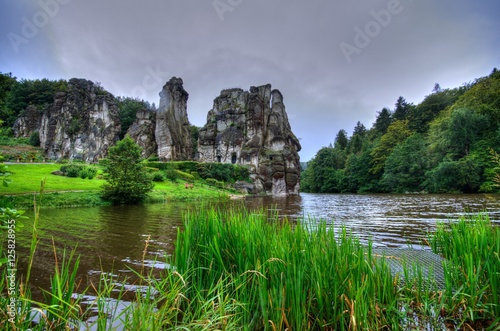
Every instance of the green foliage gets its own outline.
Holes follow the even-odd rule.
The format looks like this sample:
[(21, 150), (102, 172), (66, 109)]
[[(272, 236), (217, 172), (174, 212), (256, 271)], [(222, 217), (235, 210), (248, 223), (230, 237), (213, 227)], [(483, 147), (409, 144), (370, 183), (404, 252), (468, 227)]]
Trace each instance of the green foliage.
[(397, 145), (389, 156), (386, 161), (381, 183), (386, 191), (400, 193), (422, 191), (425, 178), (425, 174), (429, 167), (426, 155), (426, 147), (423, 135), (417, 133), (410, 136), (402, 143)]
[[(433, 250), (445, 258), (449, 272), (445, 273), (448, 286), (444, 292), (443, 304), (449, 307), (449, 313), (457, 317), (457, 328), (465, 328), (466, 322), (468, 328), (472, 328), (473, 322), (477, 322), (480, 326), (482, 322), (494, 321), (488, 330), (497, 330), (500, 322), (500, 228), (491, 222), (486, 215), (480, 215), (470, 218), (463, 217), (457, 221), (446, 223), (439, 223), (435, 233), (430, 235), (430, 244)], [(483, 325), (474, 329), (485, 329)]]
[(137, 112), (140, 110), (149, 109), (150, 107), (148, 103), (143, 100), (135, 99), (137, 98), (123, 97), (117, 97), (117, 103), (119, 110), (119, 115), (121, 126), (121, 131), (119, 135), (120, 139), (124, 138), (129, 128), (133, 123), (135, 121)]
[(90, 180), (94, 178), (97, 174), (98, 171), (96, 167), (92, 166), (86, 166), (81, 170), (80, 170), (79, 174), (78, 174), (81, 179), (84, 179), (88, 178)]
[(429, 128), (429, 124), (444, 110), (458, 100), (459, 97), (469, 88), (465, 86), (464, 87), (453, 89), (439, 90), (434, 93), (429, 95), (409, 113), (409, 126), (412, 131), (423, 133), (427, 132)]
[(85, 164), (77, 163), (68, 163), (70, 164), (66, 164), (60, 167), (60, 171), (64, 173), (67, 177), (72, 177), (74, 178), (79, 177), (79, 173), (86, 167)]
[(334, 146), (339, 149), (342, 150), (346, 149), (348, 144), (348, 140), (347, 133), (345, 130), (341, 129), (337, 134), (337, 135), (334, 142)]
[(380, 174), (384, 168), (387, 157), (391, 154), (393, 149), (399, 144), (405, 141), (411, 134), (411, 132), (408, 127), (408, 121), (402, 121), (396, 120), (387, 128), (387, 132), (381, 137), (380, 141), (371, 153), (373, 166), (370, 170), (373, 174)]
[(349, 139), (344, 130), (340, 130), (331, 149), (322, 148), (308, 164), (301, 176), (301, 190), (308, 192), (409, 192), (419, 191), (440, 192), (495, 192), (500, 190), (495, 181), (498, 165), (491, 161), (490, 149), (497, 151), (500, 144), (500, 71), (494, 70), (490, 76), (477, 79), (474, 83), (451, 89), (443, 89), (437, 83), (432, 92), (419, 104), (414, 106), (402, 97), (398, 98), (393, 112), (386, 108), (378, 113), (372, 128), (368, 130), (358, 121), (352, 135)]
[(93, 166), (91, 166), (81, 163), (70, 163), (64, 165), (60, 167), (60, 170), (65, 176), (73, 178), (79, 177), (82, 179), (92, 179), (96, 176), (98, 171), (97, 167)]
[(125, 138), (109, 149), (108, 156), (102, 163), (104, 171), (107, 175), (107, 180), (103, 187), (103, 199), (111, 202), (115, 204), (128, 204), (139, 203), (145, 200), (149, 192), (154, 188), (150, 177), (146, 170), (146, 164), (142, 163), (141, 153), (141, 149), (133, 140), (130, 136), (125, 136)]
[(67, 90), (67, 81), (63, 80), (53, 81), (46, 79), (27, 80), (23, 79), (19, 81), (15, 80), (15, 81), (10, 80), (10, 88), (5, 93), (4, 106), (2, 110), (2, 116), (6, 121), (6, 126), (11, 127), (18, 116), (22, 114), (25, 109), (30, 105), (36, 107), (39, 111), (43, 111), (49, 104), (53, 103), (55, 93), (59, 92), (63, 92)]
[(387, 130), (392, 122), (392, 119), (391, 112), (388, 108), (384, 108), (379, 112), (377, 113), (377, 117), (375, 122), (374, 125), (374, 130), (376, 134), (381, 135), (385, 134)]
[(176, 170), (174, 169), (166, 169), (165, 172), (165, 177), (169, 180), (174, 183), (179, 179), (179, 176)]
[(173, 170), (176, 172), (177, 176), (177, 178), (187, 181), (192, 182), (196, 179), (195, 178), (192, 174), (182, 171), (178, 170)]
[(411, 104), (407, 103), (405, 99), (401, 95), (396, 102), (394, 111), (392, 115), (393, 120), (406, 120), (408, 119), (410, 114), (413, 110), (414, 106)]
[(29, 140), (29, 144), (35, 147), (39, 147), (40, 145), (40, 136), (38, 131), (34, 131), (30, 136)]
[(302, 184), (303, 190), (322, 193), (333, 192), (337, 193), (341, 191), (340, 183), (343, 181), (343, 173), (341, 169), (344, 168), (346, 160), (345, 153), (337, 148), (324, 147), (318, 152), (313, 160), (308, 163), (308, 167), (304, 172), (302, 179)]
[(160, 171), (156, 171), (152, 173), (151, 176), (152, 181), (157, 182), (163, 182), (165, 179), (165, 174)]
[[(192, 161), (172, 161), (170, 162), (147, 162), (147, 166), (167, 171), (168, 170), (179, 170), (191, 176), (196, 172), (201, 179), (212, 178), (226, 182), (233, 183), (240, 180), (244, 181), (249, 179), (249, 171), (247, 167), (233, 164), (217, 163), (203, 163)], [(194, 180), (193, 176), (186, 180)], [(180, 177), (177, 175), (176, 179)]]
[(437, 167), (429, 171), (426, 175), (427, 179), (425, 185), (426, 189), (430, 192), (437, 193), (455, 193), (459, 192), (466, 193), (470, 193), (477, 192), (481, 184), (480, 170), (474, 162), (469, 158), (465, 158), (458, 161), (446, 160), (442, 161)]

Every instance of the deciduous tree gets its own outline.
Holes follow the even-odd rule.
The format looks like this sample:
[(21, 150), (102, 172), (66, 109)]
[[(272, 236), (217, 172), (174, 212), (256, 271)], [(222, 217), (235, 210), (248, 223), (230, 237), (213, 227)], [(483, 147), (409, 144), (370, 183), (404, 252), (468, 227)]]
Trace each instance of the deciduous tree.
[(113, 202), (115, 204), (133, 204), (142, 202), (153, 188), (152, 179), (146, 171), (146, 167), (142, 162), (140, 147), (127, 135), (125, 138), (109, 149), (108, 156), (103, 162), (104, 170), (107, 175), (107, 181), (103, 187), (103, 199)]

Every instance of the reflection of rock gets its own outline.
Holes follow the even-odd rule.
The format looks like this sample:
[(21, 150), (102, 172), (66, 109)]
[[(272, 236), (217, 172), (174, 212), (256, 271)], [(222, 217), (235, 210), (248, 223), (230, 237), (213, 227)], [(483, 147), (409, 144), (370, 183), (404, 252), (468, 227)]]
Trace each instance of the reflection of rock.
[(192, 158), (193, 149), (187, 113), (187, 106), (188, 94), (183, 87), (183, 82), (181, 78), (172, 77), (165, 85), (160, 93), (160, 104), (156, 116), (156, 122), (155, 137), (158, 148), (158, 156), (162, 161), (179, 160), (186, 160)]
[(254, 194), (255, 192), (255, 186), (251, 183), (244, 181), (238, 181), (234, 184), (234, 188), (242, 193), (247, 194)]
[(40, 116), (35, 113), (39, 112), (33, 107), (27, 107), (25, 116), (18, 118), (15, 125), (16, 136), (28, 136), (35, 131), (39, 131), (40, 145), (45, 151), (48, 157), (54, 159), (59, 159), (63, 158), (72, 160), (76, 159), (88, 162), (96, 162), (107, 155), (108, 149), (116, 143), (120, 129), (120, 121), (118, 115), (118, 108), (115, 103), (115, 99), (112, 95), (88, 80), (72, 78), (68, 83), (67, 92), (57, 92), (54, 96), (54, 102), (47, 107)]
[(155, 111), (147, 110), (141, 110), (137, 112), (135, 121), (128, 129), (127, 133), (142, 149), (142, 155), (145, 159), (149, 157), (157, 152), (157, 145), (155, 139), (156, 115)]
[(200, 130), (198, 144), (199, 160), (206, 162), (215, 162), (234, 163), (250, 166), (250, 170), (256, 191), (270, 193), (274, 195), (293, 194), (298, 194), (300, 185), (300, 161), (298, 153), (301, 147), (299, 141), (292, 132), (290, 126), (283, 102), (283, 95), (277, 90), (271, 90), (271, 84), (258, 87), (251, 87), (249, 92), (241, 89), (233, 89), (223, 90), (219, 96), (214, 101), (213, 109), (209, 111), (207, 118), (207, 124)]

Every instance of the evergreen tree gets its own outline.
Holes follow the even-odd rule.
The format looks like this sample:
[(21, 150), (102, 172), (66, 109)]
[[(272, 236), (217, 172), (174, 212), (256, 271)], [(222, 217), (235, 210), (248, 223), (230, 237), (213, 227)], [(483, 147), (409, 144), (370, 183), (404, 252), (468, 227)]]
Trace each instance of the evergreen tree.
[(350, 140), (349, 141), (348, 147), (349, 153), (357, 153), (361, 151), (365, 140), (366, 134), (366, 129), (364, 125), (360, 122), (358, 121), (355, 127), (354, 126), (353, 134)]
[(404, 120), (408, 119), (412, 105), (412, 104), (407, 103), (405, 99), (401, 95), (396, 102), (394, 111), (392, 115), (393, 120)]
[(377, 117), (373, 127), (377, 135), (381, 135), (385, 134), (392, 121), (391, 111), (387, 108), (383, 108), (380, 112), (377, 113)]
[(348, 142), (347, 132), (345, 130), (341, 129), (337, 134), (334, 143), (334, 148), (337, 148), (341, 150), (345, 150), (347, 148)]

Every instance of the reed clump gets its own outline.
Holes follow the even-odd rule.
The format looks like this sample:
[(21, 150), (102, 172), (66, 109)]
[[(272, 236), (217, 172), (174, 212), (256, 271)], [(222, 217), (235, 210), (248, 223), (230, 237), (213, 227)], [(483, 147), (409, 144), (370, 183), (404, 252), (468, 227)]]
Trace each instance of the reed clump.
[(443, 306), (447, 316), (458, 324), (458, 327), (466, 326), (475, 329), (485, 329), (500, 330), (500, 227), (493, 224), (485, 213), (473, 216), (463, 217), (457, 221), (444, 223), (439, 223), (435, 232), (429, 236), (432, 249), (443, 256), (446, 260), (445, 264), (446, 289), (443, 293)]
[[(37, 302), (31, 299), (28, 287), (29, 275), (18, 283), (19, 291), (16, 325), (0, 320), (0, 330), (30, 329), (35, 330), (344, 330), (468, 330), (473, 329), (500, 330), (499, 308), (500, 242), (499, 228), (483, 216), (440, 224), (436, 232), (429, 235), (429, 243), (434, 251), (444, 257), (445, 288), (433, 287), (427, 278), (433, 275), (411, 261), (402, 261), (403, 270), (396, 274), (387, 261), (388, 257), (373, 253), (371, 243), (363, 244), (344, 228), (335, 231), (324, 222), (306, 219), (297, 224), (263, 212), (256, 212), (237, 207), (224, 210), (204, 208), (186, 215), (184, 230), (178, 232), (175, 250), (167, 262), (173, 267), (162, 271), (144, 268), (134, 274), (135, 293), (130, 297), (128, 288), (103, 274), (98, 284), (81, 284), (75, 277), (79, 259), (72, 254), (63, 254), (56, 266), (51, 289), (46, 291), (45, 301)], [(8, 302), (3, 294), (0, 298), (0, 315), (5, 316)], [(34, 228), (32, 250), (36, 250), (37, 234)], [(5, 273), (0, 282), (0, 291), (5, 292)]]

